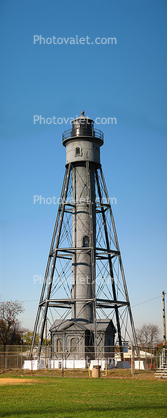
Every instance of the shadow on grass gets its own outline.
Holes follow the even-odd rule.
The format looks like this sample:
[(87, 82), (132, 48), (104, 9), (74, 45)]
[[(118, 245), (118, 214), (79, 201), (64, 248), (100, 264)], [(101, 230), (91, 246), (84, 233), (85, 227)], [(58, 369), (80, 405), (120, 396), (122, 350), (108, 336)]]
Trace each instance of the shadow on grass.
[[(10, 412), (0, 412), (0, 417), (30, 416), (38, 416), (43, 418), (50, 415), (56, 418), (56, 417), (63, 416), (69, 418), (73, 416), (77, 415), (77, 417), (87, 415), (89, 412), (91, 417), (93, 412), (98, 416), (99, 412), (101, 417), (104, 415), (104, 417), (111, 416), (115, 416), (114, 413), (118, 416), (121, 416), (120, 413), (125, 414), (130, 417), (136, 415), (137, 417), (137, 412), (141, 411), (141, 416), (148, 417), (147, 413), (150, 413), (150, 416), (156, 416), (152, 413), (158, 414), (157, 417), (163, 416), (166, 417), (166, 413), (167, 409), (165, 404), (164, 406), (155, 404), (147, 405), (124, 406), (110, 407), (100, 406), (102, 407), (96, 406), (90, 406), (83, 403), (82, 407), (74, 404), (74, 406), (72, 407), (68, 405), (65, 407), (59, 407), (61, 406), (55, 407), (46, 407), (45, 412), (43, 408), (33, 408), (27, 411), (19, 409), (14, 409)], [(164, 409), (164, 415), (161, 415), (163, 411)]]

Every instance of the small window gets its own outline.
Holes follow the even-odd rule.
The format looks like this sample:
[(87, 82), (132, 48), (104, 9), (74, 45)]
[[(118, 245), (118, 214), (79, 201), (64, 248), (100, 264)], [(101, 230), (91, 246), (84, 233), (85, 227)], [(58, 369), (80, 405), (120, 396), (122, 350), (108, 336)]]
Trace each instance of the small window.
[(76, 147), (76, 156), (79, 156), (80, 154), (80, 147)]
[(61, 339), (58, 339), (57, 342), (57, 352), (62, 352), (63, 351), (62, 348), (62, 344)]
[(77, 339), (76, 338), (72, 338), (70, 342), (70, 351), (72, 352), (76, 352), (77, 350)]
[(83, 239), (83, 247), (89, 247), (89, 237), (88, 236), (84, 236)]

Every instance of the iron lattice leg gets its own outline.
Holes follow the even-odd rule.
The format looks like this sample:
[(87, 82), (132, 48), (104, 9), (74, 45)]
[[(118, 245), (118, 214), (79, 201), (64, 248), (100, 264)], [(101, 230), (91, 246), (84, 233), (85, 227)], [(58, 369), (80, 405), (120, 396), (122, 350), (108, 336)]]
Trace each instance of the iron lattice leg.
[(108, 235), (107, 226), (104, 208), (102, 202), (102, 196), (101, 192), (100, 187), (97, 170), (96, 171), (96, 176), (97, 186), (100, 202), (103, 220), (104, 229), (106, 242), (106, 245), (108, 253), (108, 258), (110, 274), (112, 284), (113, 296), (114, 301), (115, 305), (114, 304), (115, 309), (116, 319), (118, 334), (119, 343), (121, 355), (121, 360), (123, 360), (123, 350), (122, 343), (121, 330), (119, 316), (118, 308), (117, 303), (116, 291), (115, 287), (113, 271), (111, 258), (110, 251), (109, 240)]
[[(35, 322), (33, 335), (30, 352), (30, 357), (33, 352), (33, 350), (35, 343), (35, 339), (39, 322), (42, 306), (43, 299), (47, 283), (48, 275), (52, 259), (50, 255), (53, 253), (56, 234), (59, 225), (59, 230), (60, 232), (59, 220), (62, 219), (62, 213), (64, 213), (63, 209), (62, 211), (62, 206), (64, 210), (64, 204), (67, 193), (69, 178), (71, 166), (69, 165), (70, 166), (66, 169), (63, 184), (60, 201), (57, 216), (50, 248), (47, 265), (45, 273), (44, 281), (42, 289), (38, 308)], [(43, 335), (45, 323), (45, 321), (47, 313), (48, 303), (46, 303), (46, 309), (44, 313), (43, 319), (43, 323), (41, 331), (40, 336), (38, 347), (38, 356), (40, 353), (43, 339)], [(50, 292), (52, 282), (52, 278), (51, 277), (48, 287), (48, 294), (49, 296)], [(54, 260), (54, 264), (56, 260), (56, 251), (55, 253)], [(54, 273), (54, 269), (52, 269), (53, 275)], [(62, 225), (62, 220), (61, 223)]]
[(129, 315), (132, 331), (133, 338), (133, 342), (136, 347), (137, 352), (138, 354), (138, 350), (137, 339), (135, 329), (134, 322), (131, 309), (129, 297), (126, 283), (122, 260), (119, 246), (114, 219), (112, 211), (111, 206), (109, 199), (107, 188), (105, 182), (104, 176), (102, 170), (101, 166), (100, 168), (101, 176), (105, 192), (105, 193), (109, 207), (112, 224), (117, 249), (119, 252), (119, 258), (120, 268), (122, 276), (122, 279), (124, 287), (126, 298), (127, 303), (128, 301), (128, 307)]

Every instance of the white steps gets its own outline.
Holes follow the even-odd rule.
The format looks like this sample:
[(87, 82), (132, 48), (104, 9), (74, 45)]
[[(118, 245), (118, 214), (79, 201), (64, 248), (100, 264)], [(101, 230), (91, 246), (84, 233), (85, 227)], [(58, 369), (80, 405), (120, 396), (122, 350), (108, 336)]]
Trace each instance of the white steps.
[(167, 379), (167, 363), (165, 363), (158, 369), (157, 369), (155, 373), (154, 372), (155, 377), (161, 378), (163, 379)]

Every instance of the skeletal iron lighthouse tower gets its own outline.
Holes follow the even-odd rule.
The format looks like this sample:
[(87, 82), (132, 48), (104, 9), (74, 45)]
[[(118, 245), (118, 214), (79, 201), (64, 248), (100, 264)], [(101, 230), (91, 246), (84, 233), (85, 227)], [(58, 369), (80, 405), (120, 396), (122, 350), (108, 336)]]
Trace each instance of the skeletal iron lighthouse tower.
[(74, 335), (78, 345), (82, 344), (82, 349), (88, 345), (93, 347), (96, 358), (102, 332), (107, 329), (104, 339), (103, 344), (109, 346), (110, 334), (115, 333), (115, 343), (119, 344), (123, 359), (123, 342), (130, 339), (137, 346), (135, 330), (118, 241), (111, 205), (111, 200), (108, 195), (100, 162), (100, 148), (103, 144), (104, 137), (102, 132), (94, 128), (94, 122), (84, 116), (84, 112), (81, 112), (81, 116), (73, 121), (71, 129), (63, 133), (63, 144), (66, 148), (66, 168), (59, 206), (46, 268), (45, 276), (35, 322), (31, 351), (33, 351), (36, 333), (39, 333), (38, 356), (40, 356), (46, 320), (55, 339), (55, 347), (61, 347), (62, 351), (66, 348), (70, 349)]

